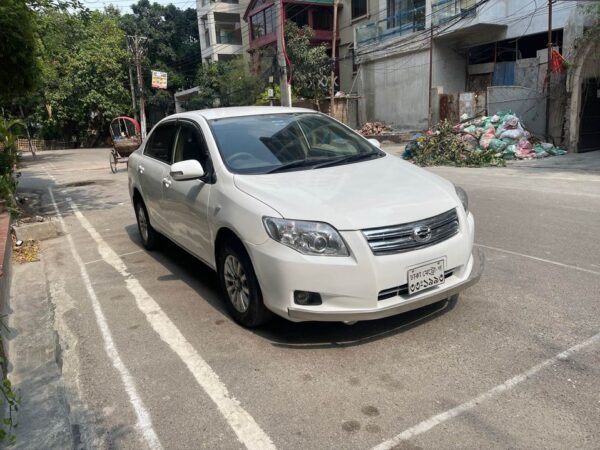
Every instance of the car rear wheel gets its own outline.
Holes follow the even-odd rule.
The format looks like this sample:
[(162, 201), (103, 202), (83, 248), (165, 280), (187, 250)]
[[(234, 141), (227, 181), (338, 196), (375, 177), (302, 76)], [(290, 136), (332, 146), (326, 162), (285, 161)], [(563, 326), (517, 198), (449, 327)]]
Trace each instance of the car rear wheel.
[(148, 213), (143, 201), (137, 200), (135, 207), (138, 228), (144, 247), (148, 250), (152, 250), (156, 249), (158, 240), (158, 234), (151, 225), (149, 219)]
[(260, 288), (250, 258), (241, 244), (228, 242), (220, 249), (218, 257), (218, 271), (220, 287), (227, 309), (235, 321), (246, 327), (252, 328), (264, 324), (272, 315), (264, 305)]

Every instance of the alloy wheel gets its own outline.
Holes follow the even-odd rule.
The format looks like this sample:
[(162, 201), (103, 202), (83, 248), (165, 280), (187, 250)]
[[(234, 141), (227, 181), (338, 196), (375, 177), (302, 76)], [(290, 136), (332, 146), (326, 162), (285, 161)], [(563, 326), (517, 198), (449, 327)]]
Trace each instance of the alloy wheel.
[(229, 300), (237, 311), (244, 314), (248, 309), (250, 304), (250, 291), (248, 285), (248, 280), (246, 274), (242, 265), (238, 258), (230, 254), (226, 258), (224, 262), (224, 273), (225, 285)]

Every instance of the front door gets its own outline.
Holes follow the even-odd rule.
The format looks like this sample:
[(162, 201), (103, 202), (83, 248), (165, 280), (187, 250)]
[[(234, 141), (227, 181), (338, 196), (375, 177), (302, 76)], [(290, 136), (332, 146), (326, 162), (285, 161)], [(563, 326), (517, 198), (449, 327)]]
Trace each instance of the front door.
[(600, 129), (598, 125), (600, 122), (600, 78), (593, 78), (585, 80), (582, 84), (580, 130), (578, 148), (578, 152), (585, 152), (595, 150), (600, 150)]
[(168, 176), (169, 183), (163, 185), (164, 209), (168, 218), (169, 235), (180, 245), (201, 259), (207, 262), (213, 259), (210, 254), (212, 250), (210, 230), (208, 223), (208, 209), (211, 189), (212, 185), (210, 184), (212, 168), (204, 138), (199, 128), (195, 124), (180, 119), (178, 133), (174, 150), (173, 163), (193, 159), (199, 161), (207, 175), (201, 179), (177, 181)]

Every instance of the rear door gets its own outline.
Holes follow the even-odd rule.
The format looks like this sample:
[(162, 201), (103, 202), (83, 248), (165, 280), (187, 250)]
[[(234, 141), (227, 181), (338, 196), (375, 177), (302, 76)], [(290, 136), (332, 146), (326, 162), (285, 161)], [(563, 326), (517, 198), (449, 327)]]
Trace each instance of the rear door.
[(169, 173), (177, 127), (176, 121), (172, 121), (161, 124), (154, 129), (144, 150), (144, 156), (138, 166), (138, 175), (143, 198), (150, 217), (151, 224), (160, 231), (166, 231), (167, 218), (163, 206), (163, 186)]
[(163, 185), (164, 205), (168, 223), (168, 233), (173, 240), (204, 261), (211, 261), (212, 243), (208, 221), (208, 209), (213, 177), (212, 164), (204, 137), (199, 127), (191, 121), (178, 120), (179, 129), (174, 150), (173, 162), (195, 159), (201, 163), (206, 175), (200, 179), (177, 181), (168, 176), (168, 181)]

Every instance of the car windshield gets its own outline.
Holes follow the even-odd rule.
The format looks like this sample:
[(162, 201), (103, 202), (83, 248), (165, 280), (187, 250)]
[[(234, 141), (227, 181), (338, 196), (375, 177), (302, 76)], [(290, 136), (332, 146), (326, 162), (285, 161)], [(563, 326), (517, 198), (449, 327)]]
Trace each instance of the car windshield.
[(385, 154), (370, 144), (364, 139), (325, 115), (314, 113), (299, 113), (294, 114), (275, 114), (246, 116), (211, 120), (210, 124), (222, 158), (229, 170), (234, 173), (247, 174), (260, 174), (309, 169), (350, 163), (384, 156)]

